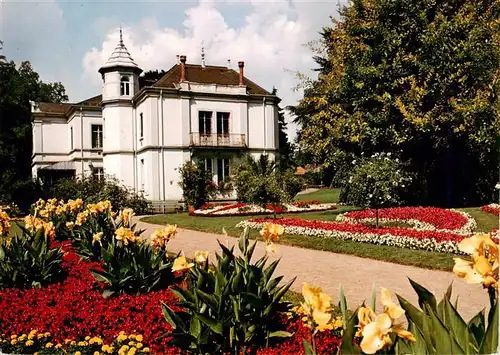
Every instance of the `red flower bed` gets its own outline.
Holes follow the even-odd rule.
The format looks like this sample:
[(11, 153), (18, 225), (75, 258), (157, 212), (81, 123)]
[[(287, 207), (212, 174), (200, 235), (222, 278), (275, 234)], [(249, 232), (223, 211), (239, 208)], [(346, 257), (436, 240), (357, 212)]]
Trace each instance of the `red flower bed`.
[(177, 348), (166, 346), (167, 339), (158, 340), (158, 338), (170, 329), (161, 312), (160, 301), (170, 304), (176, 301), (173, 295), (169, 290), (154, 292), (145, 295), (124, 295), (106, 299), (102, 297), (103, 285), (95, 280), (88, 270), (99, 267), (99, 263), (81, 262), (78, 256), (71, 251), (64, 255), (63, 266), (68, 273), (67, 278), (62, 282), (39, 289), (20, 290), (16, 289), (4, 289), (0, 291), (0, 333), (13, 334), (27, 333), (32, 329), (50, 332), (56, 342), (64, 343), (65, 338), (81, 339), (87, 336), (101, 336), (105, 342), (111, 343), (121, 330), (128, 333), (135, 332), (143, 335), (145, 343), (149, 345), (153, 351), (165, 354), (176, 354), (180, 353)]
[[(380, 209), (377, 216), (381, 219), (396, 220), (417, 220), (432, 225), (438, 229), (456, 230), (467, 224), (468, 220), (465, 216), (455, 211), (440, 208), (430, 207), (399, 207), (393, 208)], [(376, 212), (373, 208), (368, 210), (347, 212), (345, 216), (354, 220), (369, 219), (367, 218), (374, 219), (376, 216)]]
[(313, 220), (309, 220), (286, 218), (276, 219), (260, 218), (258, 219), (251, 219), (250, 222), (263, 223), (276, 223), (286, 227), (299, 227), (308, 228), (312, 230), (318, 229), (322, 230), (340, 232), (346, 232), (360, 234), (373, 234), (384, 235), (389, 234), (400, 237), (405, 237), (423, 240), (432, 238), (438, 242), (450, 241), (457, 242), (461, 241), (465, 236), (452, 233), (428, 230), (419, 230), (401, 227), (377, 227), (362, 224), (342, 223), (329, 222)]
[[(75, 253), (68, 251), (64, 256), (63, 267), (69, 274), (63, 282), (39, 289), (20, 290), (16, 289), (4, 289), (0, 291), (0, 334), (22, 334), (34, 329), (44, 332), (50, 332), (55, 342), (64, 343), (65, 338), (82, 339), (86, 336), (100, 336), (106, 343), (111, 343), (122, 330), (128, 333), (143, 334), (143, 343), (149, 345), (153, 353), (164, 354), (181, 354), (180, 350), (173, 346), (167, 345), (168, 338), (158, 338), (172, 329), (162, 315), (160, 301), (173, 305), (177, 301), (169, 290), (153, 292), (143, 295), (123, 295), (106, 299), (102, 297), (103, 284), (96, 281), (89, 271), (100, 267), (99, 263), (81, 261)], [(296, 334), (273, 348), (260, 350), (261, 355), (302, 354), (302, 337), (309, 339), (308, 332), (301, 320), (297, 319), (292, 321), (286, 320), (288, 331)], [(317, 335), (316, 342), (319, 354), (335, 353), (341, 341), (332, 332)], [(64, 250), (71, 250), (66, 245)]]
[(496, 204), (489, 204), (491, 205), (486, 205), (481, 207), (480, 210), (485, 211), (483, 212), (491, 213), (495, 215), (500, 216), (500, 205)]

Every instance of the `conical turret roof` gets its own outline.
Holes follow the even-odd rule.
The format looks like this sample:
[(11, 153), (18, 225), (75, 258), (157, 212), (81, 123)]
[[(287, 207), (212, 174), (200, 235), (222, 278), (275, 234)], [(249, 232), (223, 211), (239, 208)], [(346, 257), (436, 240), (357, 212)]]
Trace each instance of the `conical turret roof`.
[(135, 62), (131, 56), (123, 42), (122, 34), (122, 30), (120, 28), (120, 38), (119, 42), (112, 53), (110, 57), (107, 61), (99, 70), (101, 72), (107, 68), (113, 68), (117, 67), (124, 68), (131, 68), (140, 71), (142, 71)]

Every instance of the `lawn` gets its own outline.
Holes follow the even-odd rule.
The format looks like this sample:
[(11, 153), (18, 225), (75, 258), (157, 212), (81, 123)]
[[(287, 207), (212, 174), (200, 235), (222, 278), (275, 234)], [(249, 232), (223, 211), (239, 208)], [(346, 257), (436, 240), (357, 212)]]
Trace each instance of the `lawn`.
[(340, 188), (334, 188), (332, 189), (328, 188), (323, 188), (316, 191), (310, 193), (297, 195), (295, 199), (296, 201), (300, 201), (317, 200), (323, 203), (335, 203), (339, 201)]

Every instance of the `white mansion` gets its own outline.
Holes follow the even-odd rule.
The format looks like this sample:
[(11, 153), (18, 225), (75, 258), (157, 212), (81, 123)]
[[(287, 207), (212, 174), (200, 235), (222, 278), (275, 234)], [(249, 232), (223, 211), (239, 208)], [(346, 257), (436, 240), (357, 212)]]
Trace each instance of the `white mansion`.
[(143, 193), (150, 201), (179, 201), (182, 197), (182, 191), (178, 184), (180, 177), (178, 168), (187, 161), (202, 161), (211, 172), (216, 183), (228, 177), (230, 161), (246, 151), (256, 157), (264, 153), (275, 159), (278, 151), (278, 107), (279, 99), (244, 76), (244, 62), (238, 62), (239, 73), (227, 67), (202, 65), (187, 64), (185, 55), (156, 82), (141, 87), (139, 81), (140, 69), (129, 54), (120, 36), (120, 41), (109, 59), (99, 70), (102, 77), (102, 94), (77, 103), (54, 104), (50, 103), (32, 103), (33, 127), (33, 144), (32, 167), (33, 175), (46, 181), (60, 177), (93, 175), (99, 178), (105, 175), (113, 176), (134, 190)]

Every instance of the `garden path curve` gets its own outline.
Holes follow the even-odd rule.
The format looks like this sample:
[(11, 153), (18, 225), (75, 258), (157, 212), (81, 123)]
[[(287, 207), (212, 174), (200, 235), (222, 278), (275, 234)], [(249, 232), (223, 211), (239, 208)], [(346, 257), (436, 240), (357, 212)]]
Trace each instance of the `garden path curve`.
[[(284, 281), (298, 276), (292, 287), (293, 291), (301, 292), (303, 281), (322, 287), (323, 291), (330, 295), (334, 304), (338, 304), (339, 287), (342, 283), (347, 299), (349, 308), (354, 309), (365, 300), (369, 300), (373, 282), (377, 290), (377, 299), (380, 299), (379, 287), (387, 287), (393, 294), (397, 293), (417, 305), (417, 298), (407, 278), (408, 277), (430, 290), (440, 300), (451, 282), (453, 282), (452, 302), (459, 295), (459, 310), (464, 318), (468, 320), (489, 304), (487, 293), (480, 285), (471, 285), (458, 278), (451, 272), (431, 270), (358, 257), (350, 255), (339, 254), (284, 245), (277, 245), (279, 251), (269, 259), (282, 258), (274, 275), (285, 275)], [(236, 244), (237, 238), (209, 233), (178, 228), (178, 232), (175, 238), (168, 243), (168, 250), (176, 253), (182, 250), (187, 258), (193, 258), (194, 253), (199, 250), (208, 251), (212, 261), (216, 252), (221, 253), (216, 239), (227, 246)], [(146, 230), (143, 235), (149, 236), (155, 230), (162, 226), (138, 221), (137, 228)], [(260, 241), (253, 258), (261, 257), (264, 253), (264, 243)], [(376, 308), (381, 309), (380, 303)]]

